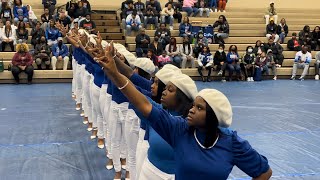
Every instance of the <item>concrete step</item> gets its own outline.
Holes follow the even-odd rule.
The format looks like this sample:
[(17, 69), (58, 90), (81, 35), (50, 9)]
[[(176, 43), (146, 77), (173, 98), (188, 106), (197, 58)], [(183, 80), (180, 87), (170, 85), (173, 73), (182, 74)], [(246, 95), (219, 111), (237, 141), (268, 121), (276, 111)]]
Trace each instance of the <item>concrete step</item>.
[(119, 33), (121, 32), (121, 28), (118, 26), (108, 26), (110, 27), (102, 26), (97, 26), (96, 29), (96, 31), (99, 31), (101, 33)]
[[(72, 79), (72, 70), (35, 70), (34, 73), (34, 79)], [(0, 73), (0, 80), (12, 80), (14, 79), (11, 72), (12, 71), (5, 71)], [(25, 73), (21, 73), (20, 76), (21, 79), (26, 79), (26, 75)]]

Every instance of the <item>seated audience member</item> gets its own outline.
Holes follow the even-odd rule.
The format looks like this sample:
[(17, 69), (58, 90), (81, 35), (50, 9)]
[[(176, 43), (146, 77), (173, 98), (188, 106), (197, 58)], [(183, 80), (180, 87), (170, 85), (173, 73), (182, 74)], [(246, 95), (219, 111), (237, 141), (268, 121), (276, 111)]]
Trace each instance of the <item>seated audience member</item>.
[(128, 8), (128, 4), (134, 1), (132, 0), (126, 0), (122, 2), (121, 5), (121, 10), (122, 12), (126, 10)]
[(236, 71), (237, 76), (237, 80), (240, 81), (241, 77), (241, 70), (240, 66), (238, 62), (239, 62), (239, 57), (237, 47), (238, 46), (232, 45), (229, 47), (229, 51), (227, 55), (227, 68), (229, 72), (229, 81), (233, 80), (232, 79), (233, 72)]
[(12, 52), (14, 52), (14, 46), (16, 43), (16, 27), (12, 25), (10, 21), (6, 21), (6, 23), (2, 29), (1, 35), (2, 43), (2, 51), (5, 51), (5, 48), (8, 44), (10, 47)]
[(265, 52), (264, 43), (259, 40), (258, 41), (257, 39), (256, 44), (253, 50), (253, 51), (256, 56), (259, 56), (264, 50)]
[(185, 69), (186, 68), (186, 64), (189, 62), (191, 63), (191, 67), (194, 68), (195, 68), (195, 61), (193, 55), (192, 57), (193, 51), (188, 37), (184, 37), (183, 42), (183, 44), (179, 45), (179, 51), (181, 55), (182, 59), (182, 69)]
[(174, 9), (174, 13), (173, 15), (174, 19), (177, 19), (178, 23), (181, 23), (182, 18), (182, 14), (179, 12), (182, 11), (182, 7), (180, 3), (178, 2), (174, 2), (173, 0), (169, 0), (168, 3), (165, 4), (165, 8), (166, 6), (167, 8), (168, 4), (172, 4), (172, 8)]
[(66, 6), (66, 10), (67, 10), (69, 16), (74, 19), (78, 17), (75, 17), (75, 13), (78, 7), (77, 0), (69, 0), (71, 1), (67, 2)]
[(65, 9), (61, 9), (61, 10), (57, 19), (55, 19), (55, 21), (61, 23), (59, 24), (63, 24), (63, 26), (69, 28), (72, 22), (72, 21), (71, 17), (66, 14), (66, 10)]
[(63, 70), (67, 70), (67, 68), (69, 60), (69, 52), (68, 48), (63, 42), (63, 38), (61, 37), (58, 38), (58, 43), (57, 43), (53, 45), (51, 51), (52, 49), (52, 55), (53, 55), (51, 60), (52, 65), (52, 69), (55, 70), (56, 70), (56, 67), (57, 61), (63, 61)]
[(199, 10), (199, 16), (201, 17), (203, 16), (203, 12), (206, 12), (206, 16), (209, 17), (210, 15), (210, 9), (208, 5), (208, 1), (206, 0), (198, 0), (196, 4), (196, 6)]
[(181, 59), (179, 49), (176, 43), (176, 38), (172, 37), (171, 36), (170, 43), (171, 44), (166, 45), (165, 49), (167, 53), (170, 57), (173, 64), (174, 65), (179, 68), (181, 67), (182, 57)]
[(275, 43), (278, 42), (279, 38), (279, 34), (278, 36), (277, 31), (278, 26), (274, 23), (273, 19), (270, 19), (270, 23), (266, 26), (266, 36), (268, 40), (272, 37), (273, 38)]
[(193, 50), (194, 56), (196, 58), (198, 58), (199, 54), (203, 51), (203, 47), (208, 45), (201, 43), (203, 42), (199, 42), (198, 44), (197, 42)]
[(201, 30), (200, 30), (197, 35), (196, 38), (196, 44), (202, 43), (203, 44), (206, 46), (208, 46), (209, 42), (209, 41), (204, 35), (203, 31)]
[(225, 46), (223, 44), (219, 44), (218, 50), (216, 52), (214, 56), (214, 65), (215, 69), (219, 71), (218, 74), (220, 76), (222, 76), (222, 81), (225, 81), (225, 71), (227, 64), (227, 57), (225, 51), (224, 52)]
[(229, 26), (228, 21), (227, 21), (225, 16), (224, 15), (220, 15), (218, 20), (213, 24), (213, 28), (219, 27), (218, 28), (218, 32), (215, 32), (214, 35), (215, 43), (218, 44), (222, 44), (220, 43), (225, 44), (224, 39), (229, 37)]
[(47, 69), (47, 71), (50, 67), (50, 55), (51, 51), (49, 46), (48, 46), (44, 35), (40, 37), (40, 38), (35, 46), (34, 56), (36, 64), (37, 64), (39, 70), (43, 69), (42, 66), (45, 65), (45, 69)]
[(159, 42), (159, 36), (155, 36), (153, 42), (149, 44), (148, 50), (149, 49), (151, 49), (153, 51), (154, 55), (159, 56), (161, 55), (164, 49), (161, 42)]
[(133, 12), (133, 13), (127, 16), (126, 21), (126, 32), (129, 37), (131, 35), (131, 31), (136, 31), (136, 32), (140, 30), (142, 28), (141, 23), (140, 17), (138, 16), (137, 15), (136, 11)]
[(46, 29), (45, 34), (46, 38), (48, 42), (48, 45), (51, 46), (54, 44), (58, 43), (57, 42), (58, 37), (62, 36), (61, 35), (60, 31), (55, 27), (55, 22), (52, 20), (50, 20), (50, 23), (48, 28)]
[(11, 7), (9, 6), (8, 2), (2, 2), (2, 8), (0, 13), (0, 17), (2, 21), (3, 24), (7, 23), (5, 22), (8, 21), (12, 21), (13, 19)]
[(14, 21), (17, 25), (18, 21), (22, 21), (26, 23), (29, 21), (29, 17), (28, 16), (29, 14), (27, 9), (25, 5), (24, 7), (21, 0), (14, 0), (14, 5), (13, 9)]
[(148, 5), (144, 13), (144, 27), (147, 28), (147, 25), (150, 24), (151, 24), (151, 29), (159, 28), (158, 27), (158, 19), (159, 13), (150, 5)]
[(191, 16), (192, 12), (193, 13), (193, 17), (194, 17), (201, 11), (196, 7), (195, 6), (195, 2), (197, 1), (193, 0), (184, 0), (183, 3), (182, 10), (186, 12), (187, 14), (187, 16)]
[(319, 77), (320, 73), (319, 75), (320, 61), (320, 51), (316, 53), (315, 58), (316, 59), (315, 64), (315, 80), (319, 80)]
[(294, 80), (296, 76), (297, 70), (298, 69), (303, 69), (303, 72), (299, 80), (304, 80), (305, 76), (307, 75), (311, 60), (312, 60), (312, 56), (310, 52), (308, 52), (308, 47), (306, 46), (302, 46), (302, 50), (296, 53), (294, 61), (293, 69), (292, 74), (291, 80)]
[(269, 50), (267, 49), (271, 49), (273, 53), (274, 60), (276, 64), (277, 67), (281, 67), (284, 59), (284, 57), (282, 53), (283, 53), (283, 47), (278, 43), (274, 43), (274, 41), (271, 37), (268, 41), (268, 43), (264, 45), (265, 50), (263, 51), (266, 52)]
[(311, 46), (312, 37), (312, 33), (310, 32), (310, 28), (307, 24), (305, 27), (304, 25), (303, 31), (302, 29), (299, 33), (299, 40), (302, 40), (303, 41), (303, 45), (306, 45)]
[(227, 2), (227, 0), (218, 0), (218, 13), (219, 11), (222, 12), (227, 12), (225, 10)]
[(32, 28), (31, 32), (32, 40), (31, 38), (31, 43), (34, 47), (34, 49), (36, 45), (39, 41), (42, 36), (45, 36), (45, 32), (41, 27), (41, 23), (39, 22), (37, 22), (34, 28)]
[(11, 71), (14, 77), (16, 84), (19, 84), (19, 75), (21, 72), (25, 72), (27, 74), (28, 84), (32, 84), (32, 80), (34, 69), (32, 65), (33, 64), (33, 60), (31, 54), (30, 54), (28, 49), (28, 45), (24, 43), (17, 45), (17, 51), (14, 55), (12, 59), (12, 67)]
[(124, 9), (122, 10), (121, 17), (122, 20), (125, 20), (128, 15), (133, 14), (131, 13), (135, 10), (134, 8), (134, 4), (132, 0), (129, 0), (124, 2), (126, 2), (125, 6), (124, 4)]
[(80, 29), (84, 29), (88, 31), (91, 34), (96, 34), (96, 26), (95, 22), (91, 20), (91, 16), (92, 15), (88, 14), (86, 15), (86, 19), (80, 22), (80, 26), (79, 24)]
[(42, 5), (43, 3), (44, 8), (48, 8), (49, 10), (49, 14), (52, 15), (53, 15), (55, 10), (56, 0), (42, 0)]
[(88, 9), (83, 6), (83, 2), (82, 1), (78, 1), (78, 7), (75, 12), (75, 17), (79, 19), (79, 24), (81, 20), (83, 20), (85, 16), (89, 13)]
[(297, 35), (294, 31), (294, 33), (292, 33), (292, 37), (289, 41), (288, 39), (287, 48), (291, 51), (301, 51), (303, 43), (303, 41), (299, 39), (297, 39)]
[(318, 26), (316, 26), (313, 31), (311, 36), (312, 36), (311, 50), (314, 50), (314, 52), (317, 48), (317, 46), (320, 46), (320, 27)]
[(263, 73), (261, 74), (266, 73), (266, 75), (269, 75), (269, 69), (267, 68), (271, 68), (272, 70), (273, 76), (274, 74), (273, 80), (277, 80), (277, 67), (275, 62), (274, 59), (273, 53), (271, 49), (270, 48), (267, 52), (266, 57), (267, 55), (267, 62), (265, 67), (263, 68), (262, 72)]
[(261, 74), (264, 72), (262, 71), (268, 72), (268, 68), (267, 63), (271, 61), (267, 59), (269, 58), (266, 56), (266, 52), (262, 52), (260, 55), (260, 56), (257, 57), (255, 63), (255, 71), (261, 70)]
[(174, 9), (172, 8), (172, 4), (168, 4), (168, 6), (164, 8), (163, 9), (161, 12), (161, 21), (162, 23), (166, 23), (166, 25), (168, 21), (170, 25), (170, 28), (169, 26), (171, 32), (173, 29), (173, 23), (174, 17), (173, 19)]
[[(203, 51), (199, 54), (198, 61), (198, 73), (199, 73), (201, 77), (203, 82), (210, 82), (211, 80), (211, 74), (213, 61), (213, 57), (208, 46), (204, 46), (203, 49)], [(203, 75), (202, 70), (208, 70), (208, 72), (207, 79), (205, 79)]]
[(49, 14), (49, 9), (47, 8), (44, 9), (44, 14), (41, 15), (42, 26), (40, 26), (44, 29), (42, 30), (46, 30), (47, 26), (48, 28), (49, 21), (53, 19), (52, 15)]
[(33, 11), (31, 6), (29, 5), (26, 6), (28, 11), (29, 17), (29, 23), (31, 27), (34, 27), (37, 21), (37, 17)]
[(28, 29), (27, 31), (26, 26), (24, 22), (20, 21), (18, 24), (18, 28), (16, 30), (16, 39), (20, 42), (27, 43), (28, 37)]
[(241, 60), (240, 66), (243, 73), (244, 73), (246, 81), (253, 81), (254, 71), (255, 67), (254, 66), (256, 58), (256, 57), (253, 51), (253, 47), (252, 46), (248, 46), (246, 49), (246, 51)]
[(170, 56), (168, 56), (166, 51), (164, 50), (162, 53), (162, 55), (158, 56), (158, 60), (159, 68), (161, 68), (165, 65), (168, 64), (172, 64), (172, 60), (171, 60)]
[(191, 41), (192, 36), (191, 38), (192, 34), (192, 26), (189, 22), (189, 18), (188, 17), (184, 17), (183, 20), (183, 21), (179, 26), (179, 35), (180, 37), (184, 37), (187, 36)]
[(277, 31), (278, 36), (279, 34), (280, 40), (279, 42), (280, 44), (284, 43), (285, 36), (286, 38), (289, 30), (288, 27), (286, 23), (286, 20), (283, 18), (282, 18), (279, 25), (278, 24)]
[(83, 3), (83, 7), (87, 9), (90, 14), (91, 11), (91, 6), (89, 1), (87, 0), (81, 0)]
[(266, 21), (266, 25), (270, 22), (270, 18), (273, 18), (275, 23), (277, 23), (278, 16), (277, 13), (276, 8), (274, 6), (274, 2), (271, 2), (269, 7), (267, 8), (265, 16), (264, 16)]
[(208, 3), (209, 7), (212, 11), (213, 12), (217, 12), (218, 8), (219, 8), (218, 5), (218, 1), (216, 0), (208, 0)]
[(162, 10), (160, 2), (155, 0), (148, 0), (150, 1), (146, 1), (146, 6), (151, 5), (155, 10), (156, 8), (156, 10), (159, 14)]
[(149, 36), (145, 34), (145, 30), (143, 27), (140, 31), (140, 33), (136, 36), (135, 40), (136, 44), (136, 51), (137, 57), (143, 57), (147, 54), (149, 45), (150, 43), (150, 38)]
[(159, 38), (159, 42), (162, 43), (162, 47), (165, 48), (167, 44), (169, 44), (171, 36), (171, 31), (170, 33), (169, 29), (167, 29), (165, 24), (163, 23), (161, 23), (160, 26), (161, 27), (157, 29), (154, 36), (158, 36)]
[(134, 8), (137, 12), (137, 15), (139, 15), (141, 20), (145, 19), (144, 18), (144, 13), (146, 8), (144, 3), (142, 2), (140, 1), (142, 0), (138, 0), (135, 4), (134, 2)]
[(148, 58), (152, 61), (155, 66), (159, 68), (158, 58), (154, 53), (152, 49), (148, 49), (146, 56)]

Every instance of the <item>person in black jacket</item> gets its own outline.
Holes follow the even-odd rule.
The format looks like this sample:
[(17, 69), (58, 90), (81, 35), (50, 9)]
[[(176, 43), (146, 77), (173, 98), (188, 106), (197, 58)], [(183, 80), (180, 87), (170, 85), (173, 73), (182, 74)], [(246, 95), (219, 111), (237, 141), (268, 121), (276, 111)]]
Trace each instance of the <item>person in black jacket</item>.
[(218, 32), (215, 32), (214, 35), (215, 43), (218, 44), (223, 44), (225, 43), (223, 39), (228, 38), (229, 36), (229, 26), (228, 21), (227, 21), (225, 16), (224, 15), (220, 15), (218, 20), (213, 24), (213, 28), (219, 27), (218, 28)]
[(87, 12), (91, 12), (91, 6), (89, 1), (87, 0), (81, 0), (83, 3), (83, 7), (84, 7), (89, 11)]
[(144, 13), (144, 25), (146, 29), (148, 24), (153, 24), (154, 26), (154, 28), (158, 28), (158, 22), (159, 16), (159, 12), (154, 8), (150, 5), (148, 5)]
[(126, 17), (130, 14), (132, 14), (135, 9), (134, 10), (134, 6), (133, 1), (127, 1), (127, 3), (125, 7), (127, 7), (122, 11), (121, 16), (122, 21), (124, 19), (126, 19)]
[(159, 42), (162, 43), (162, 47), (165, 48), (167, 44), (169, 44), (171, 36), (171, 31), (170, 33), (169, 29), (166, 28), (166, 24), (165, 23), (161, 23), (160, 26), (161, 27), (157, 29), (154, 36), (158, 36), (159, 38)]
[(156, 8), (156, 10), (159, 14), (162, 10), (162, 9), (160, 4), (161, 3), (155, 0), (149, 0), (151, 1), (146, 1), (146, 6), (151, 5), (155, 10)]
[(78, 8), (77, 0), (73, 0), (69, 1), (66, 5), (66, 9), (68, 13), (69, 16), (74, 19), (75, 18), (78, 18), (76, 17), (75, 17), (75, 13)]
[(27, 42), (28, 38), (28, 29), (27, 31), (26, 26), (24, 22), (20, 21), (18, 24), (18, 28), (16, 30), (16, 34), (17, 40), (22, 42), (25, 43)]
[(279, 34), (280, 39), (279, 43), (281, 44), (285, 42), (284, 41), (285, 37), (287, 37), (288, 31), (288, 27), (286, 23), (286, 20), (283, 18), (282, 18), (279, 25), (278, 24), (277, 31), (278, 36)]
[(281, 67), (284, 59), (284, 57), (282, 53), (283, 53), (283, 47), (278, 43), (274, 43), (274, 39), (272, 38), (271, 37), (265, 45), (264, 46), (264, 50), (265, 48), (264, 52), (267, 52), (269, 48), (270, 49), (271, 49), (273, 54), (274, 60), (277, 67)]
[(182, 6), (180, 2), (173, 2), (173, 0), (169, 0), (168, 3), (165, 4), (165, 7), (169, 6), (167, 5), (171, 3), (172, 5), (173, 10), (174, 8), (174, 16), (173, 14), (174, 19), (177, 19), (178, 23), (181, 23), (182, 18), (182, 14), (179, 12), (182, 11)]
[(253, 51), (253, 47), (252, 46), (248, 46), (246, 49), (246, 51), (242, 58), (240, 65), (241, 69), (245, 76), (245, 79), (248, 81), (253, 81), (254, 72), (255, 68), (254, 64), (255, 64), (256, 57)]
[(214, 64), (215, 70), (219, 70), (218, 75), (223, 77), (222, 78), (224, 81), (225, 79), (225, 70), (227, 65), (226, 60), (227, 62), (227, 59), (225, 51), (224, 52), (225, 46), (222, 44), (220, 44), (217, 51), (215, 52), (214, 59)]
[(135, 4), (134, 2), (134, 7), (137, 12), (137, 15), (139, 15), (141, 20), (144, 20), (143, 15), (144, 17), (144, 13), (146, 8), (144, 3), (142, 2), (140, 1), (142, 0), (138, 0)]
[(288, 41), (287, 46), (287, 48), (291, 51), (301, 51), (303, 43), (303, 41), (299, 39), (299, 41), (296, 36), (298, 35), (294, 32), (293, 34), (292, 32), (292, 38)]
[(31, 43), (34, 47), (34, 49), (37, 43), (43, 35), (44, 37), (45, 35), (45, 31), (41, 28), (41, 24), (39, 21), (35, 24), (37, 25), (31, 30), (31, 37), (32, 35)]
[(44, 14), (41, 15), (41, 19), (42, 23), (41, 28), (45, 31), (49, 24), (49, 22), (52, 18), (53, 20), (53, 16), (49, 14), (49, 10), (48, 8), (44, 8)]
[(87, 9), (87, 7), (86, 9), (83, 5), (83, 3), (84, 2), (80, 1), (78, 3), (78, 10), (77, 8), (74, 15), (76, 18), (80, 17), (84, 17), (87, 16), (85, 15), (89, 13)]
[(259, 56), (263, 51), (264, 53), (265, 48), (264, 50), (264, 43), (259, 40), (257, 40), (256, 43), (255, 48), (254, 46), (253, 53), (257, 56)]
[(320, 45), (320, 27), (318, 26), (316, 26), (313, 31), (312, 34), (312, 39), (311, 48), (312, 50), (316, 50), (318, 45), (319, 47)]
[(140, 31), (140, 33), (136, 36), (135, 40), (136, 44), (136, 51), (137, 57), (142, 57), (146, 55), (147, 53), (150, 42), (150, 38), (149, 36), (145, 34), (145, 30), (143, 27)]
[(266, 36), (268, 40), (272, 37), (273, 37), (275, 43), (278, 42), (279, 38), (279, 34), (278, 36), (277, 31), (278, 26), (275, 24), (273, 19), (271, 19), (269, 24), (266, 27)]
[(159, 36), (155, 36), (154, 39), (154, 41), (153, 42), (149, 44), (149, 49), (153, 50), (154, 54), (154, 55), (159, 56), (161, 55), (164, 49), (165, 48), (161, 45), (163, 44), (159, 42)]
[(299, 33), (299, 40), (302, 40), (304, 45), (311, 46), (312, 34), (310, 31), (310, 26), (306, 25), (305, 27), (304, 25), (303, 31), (302, 29)]
[(9, 2), (2, 2), (2, 8), (0, 14), (0, 20), (1, 18), (4, 25), (6, 21), (12, 21), (13, 19), (12, 11), (8, 3)]

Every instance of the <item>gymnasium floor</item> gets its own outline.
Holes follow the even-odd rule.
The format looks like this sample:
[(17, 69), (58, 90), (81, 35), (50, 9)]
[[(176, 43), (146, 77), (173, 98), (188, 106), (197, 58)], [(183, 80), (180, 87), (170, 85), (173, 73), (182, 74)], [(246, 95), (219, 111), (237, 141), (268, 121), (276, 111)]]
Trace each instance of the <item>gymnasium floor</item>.
[[(106, 170), (104, 166), (106, 161), (105, 152), (96, 147), (96, 142), (89, 140), (89, 134), (86, 130), (78, 113), (75, 109), (75, 104), (71, 97), (71, 84), (35, 84), (30, 86), (24, 85), (17, 86), (0, 84), (0, 90), (1, 94), (0, 107), (0, 180), (93, 180), (104, 179), (111, 180), (115, 172)], [(233, 106), (234, 114), (234, 120), (231, 128), (237, 130), (240, 136), (248, 140), (257, 150), (268, 158), (273, 171), (273, 179), (320, 179), (320, 83), (312, 80), (300, 81), (280, 80), (276, 81), (267, 81), (255, 83), (240, 82), (222, 83), (218, 82), (206, 83), (198, 83), (199, 90), (205, 87), (216, 88), (224, 92), (229, 98)], [(247, 179), (249, 178), (235, 167), (229, 179)]]

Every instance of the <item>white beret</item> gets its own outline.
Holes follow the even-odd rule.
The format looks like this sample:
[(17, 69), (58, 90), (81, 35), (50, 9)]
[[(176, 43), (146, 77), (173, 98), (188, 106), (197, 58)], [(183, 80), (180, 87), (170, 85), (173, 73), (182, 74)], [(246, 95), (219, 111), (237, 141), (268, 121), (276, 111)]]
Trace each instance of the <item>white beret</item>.
[(133, 65), (141, 69), (150, 74), (151, 74), (155, 71), (155, 67), (152, 61), (148, 58), (137, 58), (136, 61), (134, 61)]
[(127, 51), (123, 53), (122, 54), (131, 66), (132, 65), (133, 65), (137, 58), (136, 59), (135, 55), (128, 51)]
[(102, 48), (105, 49), (108, 44), (109, 46), (109, 43), (107, 41), (103, 40), (102, 39), (101, 44)]
[(214, 112), (218, 120), (220, 128), (221, 127), (226, 128), (230, 126), (232, 122), (232, 115), (233, 117), (232, 109), (231, 105), (228, 99), (224, 94), (219, 91), (215, 89), (204, 89), (200, 91), (197, 96), (199, 96), (201, 97), (207, 102)]
[(177, 67), (171, 64), (167, 64), (163, 66), (162, 69), (164, 68), (169, 69), (175, 71), (180, 74), (183, 73), (180, 71), (182, 70)]
[(119, 51), (121, 49), (126, 49), (125, 46), (121, 45), (123, 44), (117, 43), (112, 44), (115, 46), (113, 47)]
[(188, 75), (182, 74), (176, 74), (176, 76), (171, 77), (170, 82), (171, 82), (178, 88), (189, 98), (193, 100), (194, 100), (198, 92), (197, 87), (195, 83)]
[(95, 40), (94, 36), (89, 36), (90, 40), (91, 43), (94, 44), (95, 47), (97, 44), (96, 40)]
[(164, 68), (164, 67), (158, 71), (155, 75), (157, 78), (158, 76), (158, 79), (166, 85), (171, 79), (173, 77), (177, 75), (175, 74), (179, 74), (179, 73), (171, 69), (167, 68)]

